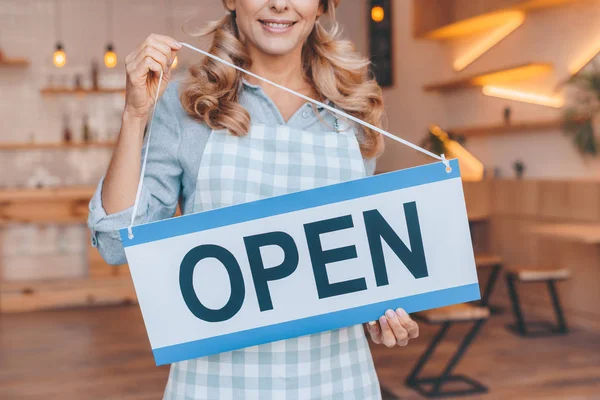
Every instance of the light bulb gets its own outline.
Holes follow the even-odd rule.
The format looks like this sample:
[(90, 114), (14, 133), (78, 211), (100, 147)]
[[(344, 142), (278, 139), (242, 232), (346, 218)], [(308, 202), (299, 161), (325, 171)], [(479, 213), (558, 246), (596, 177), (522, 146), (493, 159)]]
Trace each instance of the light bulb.
[(371, 17), (373, 21), (377, 22), (381, 22), (384, 18), (385, 15), (384, 10), (381, 6), (373, 6), (371, 10)]
[(175, 69), (177, 67), (178, 63), (178, 58), (176, 55), (175, 57), (172, 64), (171, 65), (171, 69)]
[(53, 55), (53, 62), (56, 67), (61, 68), (65, 65), (67, 61), (67, 57), (62, 45), (59, 43), (57, 43), (56, 50)]
[(106, 50), (106, 52), (104, 56), (104, 62), (107, 68), (114, 68), (117, 64), (117, 56), (112, 45), (113, 44), (108, 44)]

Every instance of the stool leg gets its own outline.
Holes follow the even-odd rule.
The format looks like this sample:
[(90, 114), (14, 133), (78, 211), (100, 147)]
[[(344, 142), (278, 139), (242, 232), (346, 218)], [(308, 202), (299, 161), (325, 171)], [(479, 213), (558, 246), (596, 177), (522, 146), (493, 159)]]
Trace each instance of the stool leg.
[(495, 285), (497, 279), (501, 269), (501, 265), (493, 265), (491, 272), (488, 277), (487, 283), (482, 296), (481, 301), (481, 305), (486, 307), (489, 306), (489, 301)]
[(515, 317), (516, 321), (516, 329), (520, 332), (522, 336), (527, 334), (527, 330), (520, 306), (518, 295), (515, 284), (515, 278), (511, 275), (507, 275), (506, 280), (512, 305), (513, 313)]
[(409, 385), (416, 384), (418, 379), (417, 378), (419, 374), (431, 356), (436, 347), (446, 334), (451, 325), (451, 322), (446, 322), (435, 336), (426, 350), (420, 358), (406, 380), (406, 384)]
[(477, 334), (480, 329), (485, 322), (485, 319), (481, 319), (474, 323), (474, 325), (467, 334), (461, 342), (459, 346), (454, 354), (447, 364), (443, 371), (435, 383), (432, 389), (431, 394), (435, 396), (436, 395), (440, 394), (441, 385), (445, 382), (447, 378), (451, 373), (453, 369), (461, 358), (468, 347)]
[(556, 316), (558, 325), (557, 328), (558, 332), (563, 333), (567, 333), (568, 331), (563, 312), (560, 303), (558, 294), (556, 289), (554, 279), (547, 282), (553, 306)]

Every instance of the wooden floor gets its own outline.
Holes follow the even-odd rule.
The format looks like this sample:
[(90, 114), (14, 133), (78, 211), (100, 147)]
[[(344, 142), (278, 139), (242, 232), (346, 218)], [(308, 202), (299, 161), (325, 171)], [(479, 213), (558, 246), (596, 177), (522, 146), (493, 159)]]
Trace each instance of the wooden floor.
[[(161, 399), (169, 367), (154, 367), (140, 312), (136, 305), (120, 307), (55, 311), (0, 316), (0, 400), (23, 399)], [(510, 314), (493, 317), (476, 340), (457, 371), (479, 380), (489, 386), (490, 394), (472, 399), (600, 399), (600, 332), (594, 328), (575, 327), (570, 336), (538, 339), (523, 339), (509, 334), (503, 327), (510, 319)], [(405, 387), (403, 382), (409, 370), (437, 328), (433, 326), (421, 325), (422, 336), (405, 348), (388, 349), (380, 346), (373, 346), (373, 355), (382, 386), (401, 399), (421, 399), (420, 395)], [(453, 350), (452, 341), (441, 347), (438, 355), (444, 360)], [(439, 360), (433, 367), (441, 368), (442, 364)], [(458, 335), (450, 335), (455, 343)]]

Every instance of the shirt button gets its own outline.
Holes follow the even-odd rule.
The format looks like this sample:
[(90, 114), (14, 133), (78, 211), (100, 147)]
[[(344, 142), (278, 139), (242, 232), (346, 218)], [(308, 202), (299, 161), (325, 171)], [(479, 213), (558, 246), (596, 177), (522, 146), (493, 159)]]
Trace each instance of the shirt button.
[(95, 236), (94, 235), (91, 239), (91, 243), (93, 247), (96, 247), (97, 245), (97, 241)]
[(302, 116), (305, 120), (306, 119), (309, 117), (309, 113), (306, 111), (305, 110), (302, 114)]

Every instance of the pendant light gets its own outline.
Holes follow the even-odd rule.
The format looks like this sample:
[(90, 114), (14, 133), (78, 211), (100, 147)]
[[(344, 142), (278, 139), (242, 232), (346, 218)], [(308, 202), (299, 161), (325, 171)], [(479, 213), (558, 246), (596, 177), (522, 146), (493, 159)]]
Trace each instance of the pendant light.
[(53, 62), (56, 67), (61, 68), (66, 64), (67, 58), (63, 45), (59, 42), (57, 42), (55, 51), (53, 54)]
[(55, 0), (55, 5), (54, 9), (55, 15), (55, 28), (57, 40), (56, 48), (53, 54), (53, 63), (56, 67), (61, 68), (66, 64), (67, 60), (67, 56), (63, 46), (59, 39), (61, 36), (61, 12), (60, 7), (59, 0)]
[[(117, 56), (114, 50), (114, 46), (110, 38), (106, 47), (106, 51), (104, 57), (104, 63), (107, 68), (114, 68), (117, 64)], [(108, 0), (106, 3), (106, 10), (107, 32), (107, 36), (112, 39), (112, 35), (114, 26), (114, 14), (112, 8), (113, 4), (113, 0)]]
[(117, 56), (114, 50), (112, 43), (109, 43), (106, 48), (106, 52), (104, 56), (104, 62), (107, 68), (114, 68), (117, 64)]

